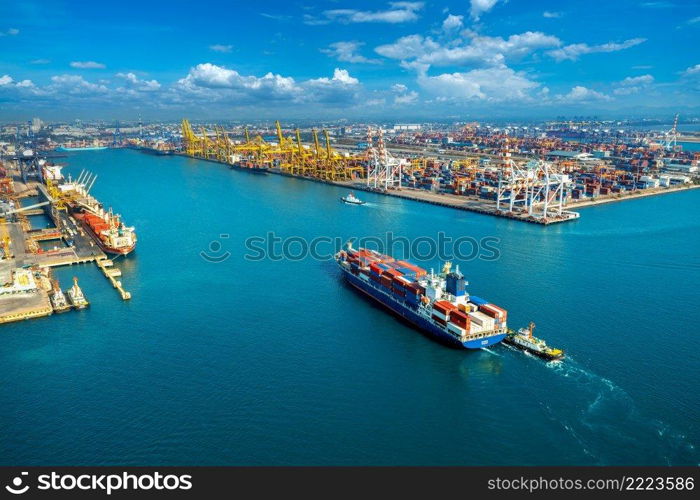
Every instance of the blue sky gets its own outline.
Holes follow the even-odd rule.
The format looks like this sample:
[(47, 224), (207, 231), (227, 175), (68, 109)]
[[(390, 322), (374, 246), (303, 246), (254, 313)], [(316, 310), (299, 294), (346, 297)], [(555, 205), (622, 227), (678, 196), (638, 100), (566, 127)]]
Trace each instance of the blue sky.
[(135, 119), (139, 114), (146, 120), (187, 116), (192, 119), (311, 118), (428, 118), (549, 117), (578, 114), (618, 117), (630, 116), (699, 115), (700, 107), (700, 1), (570, 0), (485, 0), (393, 2), (355, 0), (238, 2), (234, 1), (141, 2), (13, 1), (0, 4), (0, 121), (40, 116), (50, 119), (72, 118)]

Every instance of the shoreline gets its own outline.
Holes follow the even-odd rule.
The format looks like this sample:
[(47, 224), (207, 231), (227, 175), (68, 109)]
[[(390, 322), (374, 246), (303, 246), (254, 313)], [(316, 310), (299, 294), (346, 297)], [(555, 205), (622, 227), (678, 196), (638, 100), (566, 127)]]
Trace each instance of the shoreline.
[[(362, 184), (360, 180), (342, 181), (336, 181), (296, 175), (272, 168), (267, 171), (275, 175), (373, 193), (470, 212), (523, 222), (547, 226), (553, 224), (578, 220), (578, 214), (572, 210), (616, 202), (626, 201), (699, 188), (700, 185), (692, 185), (670, 188), (655, 188), (653, 192), (639, 191), (618, 197), (590, 200), (566, 204), (563, 208), (564, 213), (570, 215), (560, 218), (550, 218), (546, 220), (531, 217), (526, 214), (510, 214), (496, 210), (496, 202), (482, 199), (452, 194), (443, 194), (407, 187), (396, 190), (385, 191), (372, 188)], [(214, 159), (194, 157), (181, 153), (176, 153), (172, 156), (179, 156), (196, 160), (201, 160), (228, 166), (227, 163)]]
[(654, 188), (658, 190), (649, 192), (643, 191), (637, 191), (631, 194), (626, 194), (619, 197), (614, 197), (576, 202), (571, 204), (567, 204), (565, 208), (574, 209), (583, 208), (617, 202), (620, 202), (662, 195), (691, 190), (700, 188), (700, 185), (690, 184), (692, 185), (670, 188)]

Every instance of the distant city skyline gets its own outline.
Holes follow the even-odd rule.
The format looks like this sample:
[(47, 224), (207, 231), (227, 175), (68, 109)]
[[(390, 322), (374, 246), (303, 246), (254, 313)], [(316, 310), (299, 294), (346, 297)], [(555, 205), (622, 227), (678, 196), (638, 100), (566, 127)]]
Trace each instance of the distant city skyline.
[(700, 114), (700, 17), (700, 3), (683, 1), (632, 1), (477, 0), (408, 2), (358, 1), (279, 2), (274, 0), (262, 4), (209, 1), (199, 3), (126, 1), (98, 8), (90, 2), (10, 2), (0, 7), (0, 120), (26, 120), (39, 115), (46, 120), (100, 119), (143, 120), (202, 119), (279, 119), (394, 118), (398, 120), (536, 118), (577, 115), (611, 118)]

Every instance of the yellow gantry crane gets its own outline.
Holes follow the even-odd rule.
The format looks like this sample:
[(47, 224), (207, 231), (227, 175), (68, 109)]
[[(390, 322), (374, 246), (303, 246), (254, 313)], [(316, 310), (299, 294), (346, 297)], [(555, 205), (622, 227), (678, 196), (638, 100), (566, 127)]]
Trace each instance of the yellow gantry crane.
[(332, 181), (348, 180), (362, 176), (365, 170), (363, 157), (340, 154), (331, 145), (330, 133), (323, 129), (323, 146), (316, 130), (312, 130), (313, 143), (311, 147), (305, 146), (302, 142), (300, 129), (296, 129), (294, 136), (285, 137), (280, 121), (275, 122), (277, 144), (266, 142), (259, 134), (252, 139), (248, 127), (244, 127), (244, 143), (234, 143), (222, 126), (215, 126), (212, 134), (202, 126), (197, 134), (187, 119), (182, 119), (183, 151), (189, 156), (218, 161), (224, 163), (232, 163), (237, 156), (242, 161), (262, 166), (275, 167), (286, 173)]

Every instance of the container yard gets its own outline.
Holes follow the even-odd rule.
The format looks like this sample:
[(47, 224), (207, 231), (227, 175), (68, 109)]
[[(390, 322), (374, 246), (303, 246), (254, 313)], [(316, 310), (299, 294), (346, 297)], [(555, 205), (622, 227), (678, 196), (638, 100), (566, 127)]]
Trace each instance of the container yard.
[(354, 141), (345, 136), (336, 137), (327, 130), (312, 129), (304, 141), (300, 128), (284, 131), (278, 120), (273, 131), (261, 130), (251, 134), (248, 128), (229, 132), (217, 124), (212, 131), (201, 126), (197, 132), (187, 119), (182, 121), (182, 153), (188, 156), (231, 165), (240, 170), (264, 171), (390, 195), (448, 207), (545, 225), (575, 220), (581, 215), (573, 210), (596, 204), (629, 199), (698, 187), (697, 175), (700, 153), (683, 151), (678, 145), (677, 116), (673, 128), (663, 135), (635, 135), (596, 129), (589, 134), (586, 142), (562, 138), (563, 132), (575, 133), (583, 124), (555, 123), (544, 129), (511, 128), (501, 129), (475, 124), (439, 131), (410, 130), (386, 131), (382, 128), (368, 127), (366, 134)]

